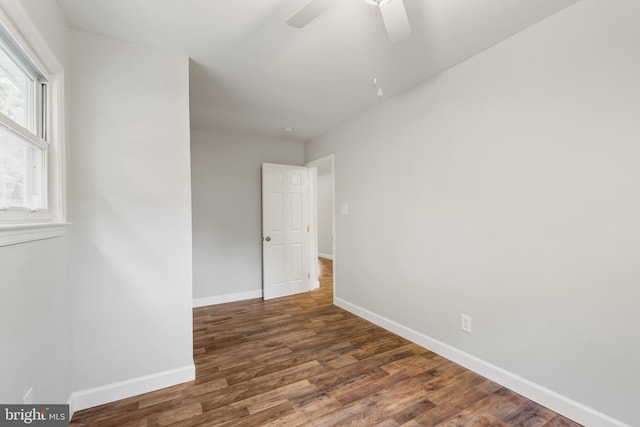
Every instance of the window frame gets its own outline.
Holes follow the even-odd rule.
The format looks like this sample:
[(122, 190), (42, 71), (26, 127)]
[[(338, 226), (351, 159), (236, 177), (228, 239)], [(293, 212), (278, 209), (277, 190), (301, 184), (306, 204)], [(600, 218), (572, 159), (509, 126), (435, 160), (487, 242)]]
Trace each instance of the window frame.
[[(64, 162), (65, 121), (64, 116), (64, 70), (33, 23), (22, 5), (16, 0), (0, 0), (0, 30), (12, 38), (10, 49), (14, 51), (13, 55), (21, 61), (28, 60), (44, 79), (35, 78), (35, 85), (46, 84), (47, 90), (43, 98), (39, 89), (34, 95), (35, 102), (47, 102), (47, 107), (44, 116), (36, 114), (34, 118), (38, 140), (29, 142), (36, 145), (46, 144), (44, 172), (46, 180), (44, 191), (46, 199), (47, 208), (34, 211), (24, 208), (13, 208), (0, 211), (0, 246), (62, 236), (66, 229), (66, 208)], [(24, 133), (32, 134), (29, 130), (13, 122), (8, 123), (0, 118), (3, 127), (10, 128), (24, 138)]]

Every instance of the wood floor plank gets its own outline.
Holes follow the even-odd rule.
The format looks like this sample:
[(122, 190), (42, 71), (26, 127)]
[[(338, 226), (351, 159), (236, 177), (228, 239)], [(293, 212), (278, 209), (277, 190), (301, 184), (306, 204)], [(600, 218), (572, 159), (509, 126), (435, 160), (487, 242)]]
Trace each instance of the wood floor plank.
[(522, 409), (502, 396), (496, 393), (493, 393), (458, 412), (455, 416), (441, 423), (436, 425), (436, 427), (449, 427), (466, 426), (474, 423), (486, 416), (491, 415), (499, 419), (508, 418)]
[(560, 415), (557, 415), (544, 425), (544, 427), (571, 427), (575, 426), (575, 423), (568, 419)]
[(512, 425), (504, 422), (492, 415), (483, 416), (475, 420), (468, 425), (468, 427), (508, 427)]
[(149, 416), (147, 420), (148, 426), (159, 427), (168, 426), (180, 421), (191, 419), (203, 413), (201, 403), (193, 403), (188, 405), (181, 405), (180, 407), (166, 411), (155, 413)]
[(332, 262), (320, 259), (320, 288), (310, 292), (267, 301), (259, 299), (195, 308), (193, 320), (193, 339), (196, 380), (191, 382), (77, 412), (72, 419), (71, 427), (130, 427), (171, 426), (177, 427), (256, 426), (358, 426), (399, 427), (470, 426), (575, 427), (579, 425), (428, 350), (408, 341), (333, 305)]

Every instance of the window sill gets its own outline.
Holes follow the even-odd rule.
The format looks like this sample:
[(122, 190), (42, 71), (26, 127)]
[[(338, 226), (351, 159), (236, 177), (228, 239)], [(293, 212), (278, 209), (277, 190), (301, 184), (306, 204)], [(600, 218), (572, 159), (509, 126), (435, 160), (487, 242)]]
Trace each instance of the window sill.
[(33, 241), (48, 239), (63, 236), (69, 223), (40, 223), (36, 224), (16, 224), (0, 225), (0, 247)]

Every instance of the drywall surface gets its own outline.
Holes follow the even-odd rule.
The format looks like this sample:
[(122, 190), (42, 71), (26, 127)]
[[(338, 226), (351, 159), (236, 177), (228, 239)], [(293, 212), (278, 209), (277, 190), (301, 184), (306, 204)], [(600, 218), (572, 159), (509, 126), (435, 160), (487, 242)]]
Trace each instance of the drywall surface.
[(63, 66), (67, 65), (69, 57), (69, 33), (65, 19), (59, 7), (57, 2), (46, 0), (19, 0), (20, 3), (38, 29), (40, 33), (57, 59)]
[(71, 391), (71, 314), (68, 274), (66, 237), (51, 239), (0, 247), (0, 286), (3, 296), (0, 300), (0, 341), (2, 345), (0, 356), (0, 401), (7, 404), (21, 404), (23, 396), (29, 388), (33, 388), (33, 402), (38, 403), (66, 403)]
[(92, 34), (73, 30), (71, 34), (71, 134), (73, 141), (70, 174), (71, 203), (70, 210), (71, 229), (74, 391), (83, 391), (149, 375), (156, 375), (193, 364), (192, 354), (190, 149), (187, 58)]
[(303, 165), (303, 144), (292, 141), (283, 141), (229, 133), (192, 130), (193, 244), (194, 299), (228, 296), (232, 299), (241, 298), (245, 295), (258, 295), (262, 289), (262, 258), (261, 163)]
[[(337, 298), (442, 342), (631, 425), (640, 425), (638, 410), (640, 369), (636, 356), (640, 353), (640, 286), (640, 200), (637, 196), (640, 179), (640, 81), (640, 3), (633, 0), (616, 1), (584, 0), (550, 18), (306, 144), (306, 160), (335, 153), (336, 205), (348, 204), (349, 215), (337, 215)], [(473, 317), (473, 334), (463, 333), (460, 328), (461, 312)]]
[[(51, 239), (0, 247), (0, 325), (0, 344), (0, 402), (8, 404), (20, 404), (26, 392), (32, 388), (31, 400), (36, 403), (66, 403), (71, 392), (71, 309), (67, 244), (67, 236)], [(16, 22), (17, 26), (26, 25), (35, 30), (22, 36), (41, 36), (61, 66), (67, 68), (67, 29), (56, 3), (43, 0), (25, 0), (21, 1), (3, 1), (1, 6), (10, 6), (12, 12), (20, 15), (27, 22)]]

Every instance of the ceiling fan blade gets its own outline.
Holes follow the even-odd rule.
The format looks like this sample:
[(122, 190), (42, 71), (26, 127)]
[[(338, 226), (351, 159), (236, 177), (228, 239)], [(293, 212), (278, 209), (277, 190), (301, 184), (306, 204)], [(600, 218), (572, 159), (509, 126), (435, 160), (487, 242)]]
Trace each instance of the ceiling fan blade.
[(403, 0), (387, 0), (389, 1), (379, 3), (380, 11), (382, 16), (389, 40), (392, 42), (396, 42), (405, 38), (411, 34), (411, 28), (404, 5)]
[(302, 28), (322, 13), (328, 8), (330, 4), (330, 0), (311, 0), (308, 4), (286, 21), (287, 24), (295, 28)]

